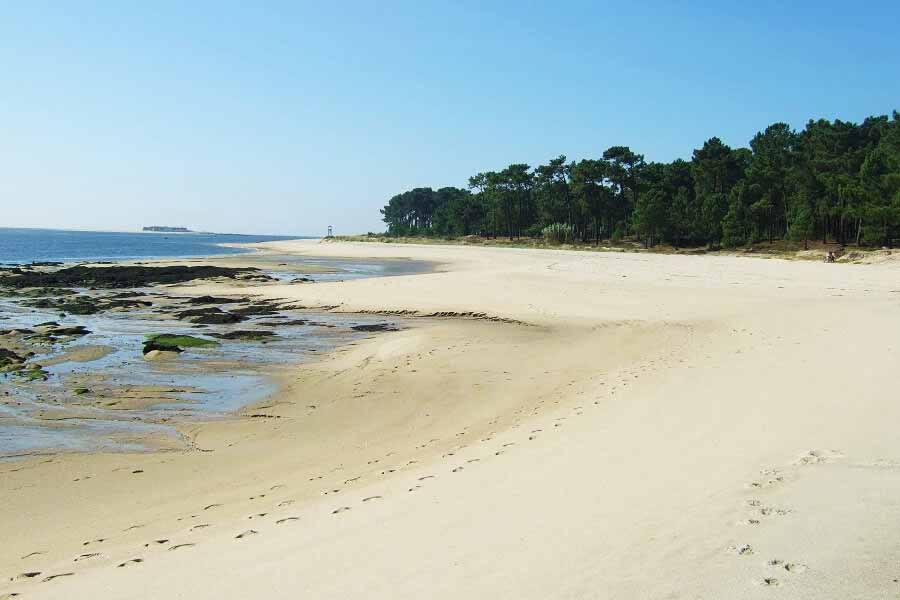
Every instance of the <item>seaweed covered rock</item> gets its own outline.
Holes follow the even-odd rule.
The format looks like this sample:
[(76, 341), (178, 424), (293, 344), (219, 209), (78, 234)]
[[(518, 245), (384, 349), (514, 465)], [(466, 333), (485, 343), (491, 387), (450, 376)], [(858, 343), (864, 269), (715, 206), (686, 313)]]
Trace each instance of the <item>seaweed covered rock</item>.
[(127, 299), (107, 298), (83, 294), (72, 297), (55, 298), (49, 297), (25, 301), (23, 305), (33, 308), (48, 309), (74, 315), (90, 315), (109, 310), (125, 310), (137, 308), (145, 308), (151, 306), (151, 302)]
[(188, 310), (179, 312), (175, 315), (178, 319), (185, 320), (198, 324), (228, 324), (242, 322), (247, 318), (244, 316), (224, 311), (216, 307), (208, 307)]
[(49, 377), (49, 373), (38, 364), (27, 364), (25, 367), (14, 372), (15, 375), (28, 381), (46, 381)]
[(231, 309), (231, 313), (243, 316), (266, 316), (278, 314), (281, 309), (277, 306), (267, 302), (257, 302), (244, 307)]
[(24, 368), (26, 361), (35, 354), (32, 352), (22, 355), (8, 349), (0, 348), (0, 372), (5, 372), (16, 371)]
[(85, 327), (80, 325), (70, 326), (62, 326), (55, 323), (50, 324), (44, 324), (36, 326), (33, 332), (26, 339), (33, 341), (37, 341), (56, 342), (60, 338), (78, 337), (87, 335), (92, 332)]
[(145, 355), (153, 351), (160, 351), (180, 353), (186, 348), (195, 347), (202, 347), (217, 346), (218, 342), (214, 340), (206, 339), (188, 335), (163, 334), (159, 334), (148, 337), (144, 342), (143, 347), (143, 354)]
[(188, 304), (201, 305), (220, 304), (239, 303), (246, 302), (247, 298), (240, 298), (218, 297), (206, 295), (202, 296), (190, 298), (186, 301)]
[[(73, 290), (65, 288), (37, 287), (32, 288), (14, 289), (4, 290), (3, 295), (12, 297), (29, 298), (58, 297), (77, 294), (77, 292)], [(0, 279), (0, 283), (4, 283), (5, 279)]]
[(352, 326), (351, 329), (360, 332), (374, 332), (397, 331), (398, 329), (393, 325), (389, 323), (380, 323), (376, 324), (364, 324)]
[(254, 341), (268, 341), (277, 336), (275, 332), (266, 330), (236, 330), (231, 332), (212, 334), (211, 335), (217, 338), (227, 340)]
[(176, 284), (198, 279), (220, 278), (269, 280), (268, 277), (255, 268), (241, 268), (221, 267), (208, 265), (196, 266), (177, 265), (173, 266), (146, 266), (128, 265), (126, 266), (76, 266), (50, 271), (10, 271), (10, 275), (0, 278), (0, 284), (14, 288), (53, 287), (64, 288), (78, 287), (115, 288), (145, 287), (157, 284)]

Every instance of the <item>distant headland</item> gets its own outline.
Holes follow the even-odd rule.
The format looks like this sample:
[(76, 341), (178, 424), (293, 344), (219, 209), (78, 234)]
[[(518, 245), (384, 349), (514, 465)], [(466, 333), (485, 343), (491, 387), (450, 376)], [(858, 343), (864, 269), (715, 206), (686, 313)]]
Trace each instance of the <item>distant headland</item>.
[(193, 230), (183, 227), (161, 226), (146, 226), (141, 229), (145, 232), (155, 232), (178, 233), (192, 233)]

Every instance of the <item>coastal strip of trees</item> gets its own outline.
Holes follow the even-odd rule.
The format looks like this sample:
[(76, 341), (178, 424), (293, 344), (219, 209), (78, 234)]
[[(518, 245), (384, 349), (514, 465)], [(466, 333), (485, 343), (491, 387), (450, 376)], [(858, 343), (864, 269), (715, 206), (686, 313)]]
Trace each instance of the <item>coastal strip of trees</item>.
[(870, 117), (860, 124), (842, 121), (812, 120), (799, 132), (779, 122), (754, 135), (747, 148), (731, 148), (715, 136), (693, 151), (691, 161), (679, 159), (669, 163), (650, 162), (627, 146), (611, 146), (599, 157), (570, 162), (562, 155), (543, 165), (512, 164), (502, 170), (477, 173), (469, 178), (467, 187), (416, 188), (392, 197), (381, 211), (389, 236), (472, 236), (516, 238), (541, 237), (558, 242), (585, 243), (634, 239), (649, 247), (663, 242), (678, 247), (736, 247), (763, 241), (788, 240), (807, 242), (812, 239), (845, 244), (893, 246), (900, 234), (900, 115)]

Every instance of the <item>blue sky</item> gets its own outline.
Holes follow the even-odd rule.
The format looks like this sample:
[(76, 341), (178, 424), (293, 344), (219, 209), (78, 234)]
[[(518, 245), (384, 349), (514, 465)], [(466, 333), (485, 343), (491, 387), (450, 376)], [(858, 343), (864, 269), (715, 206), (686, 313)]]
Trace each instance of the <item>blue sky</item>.
[(573, 160), (598, 155), (610, 145), (627, 145), (654, 161), (684, 157), (714, 134), (733, 146), (746, 145), (754, 133), (779, 120), (801, 128), (811, 116), (855, 121), (900, 108), (899, 4), (832, 2), (676, 3), (390, 2), (33, 2), (3, 3), (0, 12), (0, 225), (132, 230), (151, 223), (229, 232), (319, 234), (331, 223), (340, 234), (382, 229), (378, 209), (395, 193), (417, 186), (464, 185), (471, 174), (517, 162), (536, 164), (563, 153)]

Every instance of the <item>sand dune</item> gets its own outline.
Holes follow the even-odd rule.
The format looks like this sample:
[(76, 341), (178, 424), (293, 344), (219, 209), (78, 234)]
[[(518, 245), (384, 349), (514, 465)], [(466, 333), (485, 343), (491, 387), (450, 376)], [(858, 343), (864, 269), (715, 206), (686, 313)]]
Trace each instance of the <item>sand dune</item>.
[[(436, 273), (338, 283), (259, 287), (251, 292), (337, 310), (472, 315), (422, 318), (412, 329), (379, 335), (289, 375), (282, 395), (236, 420), (185, 430), (196, 451), (164, 454), (67, 456), (0, 465), (1, 598), (200, 598), (883, 598), (900, 597), (900, 553), (894, 536), (900, 517), (900, 403), (894, 398), (900, 334), (900, 275), (894, 265), (841, 265), (742, 258), (570, 252), (459, 247), (281, 242), (267, 245), (281, 252), (430, 260), (441, 264)], [(192, 293), (227, 294), (223, 287), (203, 286)]]

